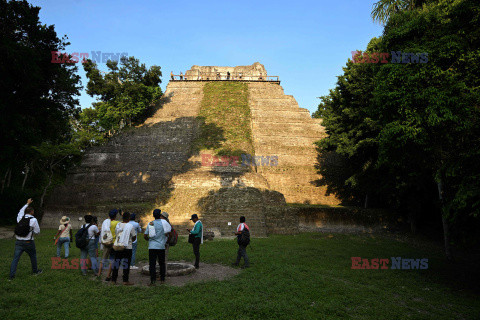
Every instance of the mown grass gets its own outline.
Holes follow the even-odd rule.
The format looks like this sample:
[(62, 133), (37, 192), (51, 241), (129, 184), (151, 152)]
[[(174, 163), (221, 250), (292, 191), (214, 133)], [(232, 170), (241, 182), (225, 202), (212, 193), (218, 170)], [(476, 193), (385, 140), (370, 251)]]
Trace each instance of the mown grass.
[[(36, 242), (40, 266), (44, 269), (44, 274), (32, 277), (28, 256), (22, 256), (16, 279), (10, 283), (6, 281), (14, 246), (14, 240), (0, 240), (0, 265), (4, 275), (1, 284), (0, 319), (225, 319), (477, 319), (480, 313), (480, 303), (478, 297), (473, 293), (458, 287), (454, 279), (448, 278), (445, 271), (452, 269), (443, 259), (441, 248), (409, 244), (390, 238), (362, 235), (350, 235), (304, 234), (293, 236), (272, 236), (268, 238), (254, 239), (248, 251), (253, 266), (227, 281), (214, 281), (190, 284), (183, 287), (134, 287), (112, 286), (80, 276), (79, 270), (50, 270), (51, 258), (56, 250), (51, 244), (54, 230), (44, 230)], [(397, 257), (429, 259), (429, 270), (351, 270), (351, 256), (370, 258), (384, 258)], [(205, 243), (201, 248), (202, 262), (230, 264), (235, 256), (237, 247), (234, 240), (217, 240)], [(170, 260), (191, 260), (193, 256), (191, 247), (183, 237), (177, 246), (170, 250)], [(147, 245), (141, 238), (138, 255), (140, 260), (147, 260)], [(72, 257), (79, 257), (79, 250), (72, 247)]]
[[(254, 149), (252, 140), (251, 121), (251, 115), (248, 103), (248, 87), (246, 83), (223, 82), (210, 82), (205, 84), (203, 91), (204, 95), (201, 103), (201, 107), (199, 113), (199, 118), (204, 120), (199, 137), (196, 142), (200, 149), (209, 149), (213, 148), (217, 155), (223, 155), (238, 156), (243, 153), (254, 154)], [(212, 146), (212, 136), (215, 142)]]

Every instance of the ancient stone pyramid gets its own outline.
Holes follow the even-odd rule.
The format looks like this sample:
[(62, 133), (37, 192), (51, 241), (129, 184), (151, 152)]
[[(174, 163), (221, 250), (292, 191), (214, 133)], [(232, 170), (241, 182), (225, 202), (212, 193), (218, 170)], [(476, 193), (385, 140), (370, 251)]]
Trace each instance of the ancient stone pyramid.
[[(314, 186), (313, 181), (320, 179), (314, 167), (317, 155), (313, 143), (326, 136), (319, 120), (311, 118), (308, 110), (300, 108), (293, 96), (285, 95), (279, 81), (271, 81), (262, 65), (256, 62), (253, 66), (237, 67), (194, 67), (185, 73), (186, 79), (170, 81), (159, 109), (139, 127), (129, 129), (111, 139), (107, 144), (91, 148), (85, 155), (80, 165), (71, 170), (64, 184), (56, 189), (50, 197), (42, 223), (47, 226), (56, 227), (61, 215), (71, 215), (74, 221), (86, 213), (94, 214), (103, 219), (111, 208), (121, 208), (143, 214), (158, 206), (169, 213), (171, 223), (182, 228), (188, 224), (191, 213), (199, 214), (207, 229), (222, 235), (232, 235), (240, 215), (245, 215), (254, 236), (265, 236), (271, 230), (289, 230), (289, 217), (284, 216), (285, 203), (338, 204), (337, 198), (325, 195), (325, 189)], [(248, 90), (248, 100), (253, 148), (259, 163), (255, 166), (230, 165), (220, 164), (206, 167), (202, 161), (202, 155), (213, 154), (213, 150), (199, 150), (195, 143), (200, 133), (202, 122), (198, 119), (204, 93), (204, 86), (214, 81), (246, 83)], [(277, 156), (277, 165), (267, 165), (260, 160), (262, 156)]]

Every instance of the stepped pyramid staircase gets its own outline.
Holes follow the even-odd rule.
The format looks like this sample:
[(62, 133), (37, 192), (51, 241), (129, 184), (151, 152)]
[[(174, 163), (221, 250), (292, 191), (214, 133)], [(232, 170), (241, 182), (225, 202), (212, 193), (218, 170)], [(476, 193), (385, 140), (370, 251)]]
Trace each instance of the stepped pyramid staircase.
[(293, 97), (284, 95), (282, 87), (278, 83), (258, 82), (248, 83), (249, 104), (252, 118), (251, 122), (255, 154), (262, 156), (278, 155), (278, 166), (261, 166), (252, 167), (234, 166), (202, 166), (200, 153), (212, 153), (211, 149), (199, 151), (194, 145), (202, 123), (198, 117), (205, 83), (200, 81), (172, 81), (168, 84), (162, 107), (140, 127), (129, 129), (113, 138), (105, 145), (91, 148), (85, 155), (81, 164), (70, 172), (64, 185), (57, 187), (49, 199), (42, 225), (56, 227), (61, 216), (70, 215), (74, 224), (80, 225), (79, 217), (87, 213), (97, 215), (102, 221), (111, 208), (119, 207), (139, 213), (150, 213), (153, 208), (158, 207), (169, 213), (171, 223), (181, 231), (189, 224), (190, 214), (198, 213), (206, 228), (224, 236), (232, 235), (240, 215), (245, 215), (253, 236), (265, 236), (272, 230), (288, 233), (297, 227), (295, 219), (285, 216), (285, 202), (338, 203), (335, 198), (326, 196), (310, 183), (319, 178), (314, 169), (316, 155), (313, 143), (324, 136), (323, 129), (317, 121), (311, 118), (307, 110), (299, 108)]

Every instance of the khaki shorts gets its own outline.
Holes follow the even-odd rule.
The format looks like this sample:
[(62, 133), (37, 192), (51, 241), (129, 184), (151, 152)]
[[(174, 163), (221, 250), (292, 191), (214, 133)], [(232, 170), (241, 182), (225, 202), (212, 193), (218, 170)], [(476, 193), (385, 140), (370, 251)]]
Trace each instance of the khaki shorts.
[(103, 253), (102, 258), (103, 260), (107, 260), (109, 259), (111, 254), (113, 254), (113, 244), (111, 245), (107, 245), (103, 244), (104, 250), (103, 248)]

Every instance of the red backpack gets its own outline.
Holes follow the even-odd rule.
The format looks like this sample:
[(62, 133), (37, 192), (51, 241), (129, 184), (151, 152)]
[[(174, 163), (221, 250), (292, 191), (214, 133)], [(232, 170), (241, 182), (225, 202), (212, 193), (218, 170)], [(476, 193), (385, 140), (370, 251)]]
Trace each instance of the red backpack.
[(177, 244), (178, 238), (178, 234), (176, 230), (170, 224), (171, 228), (171, 230), (168, 237), (167, 242), (168, 245), (171, 246), (175, 246)]

